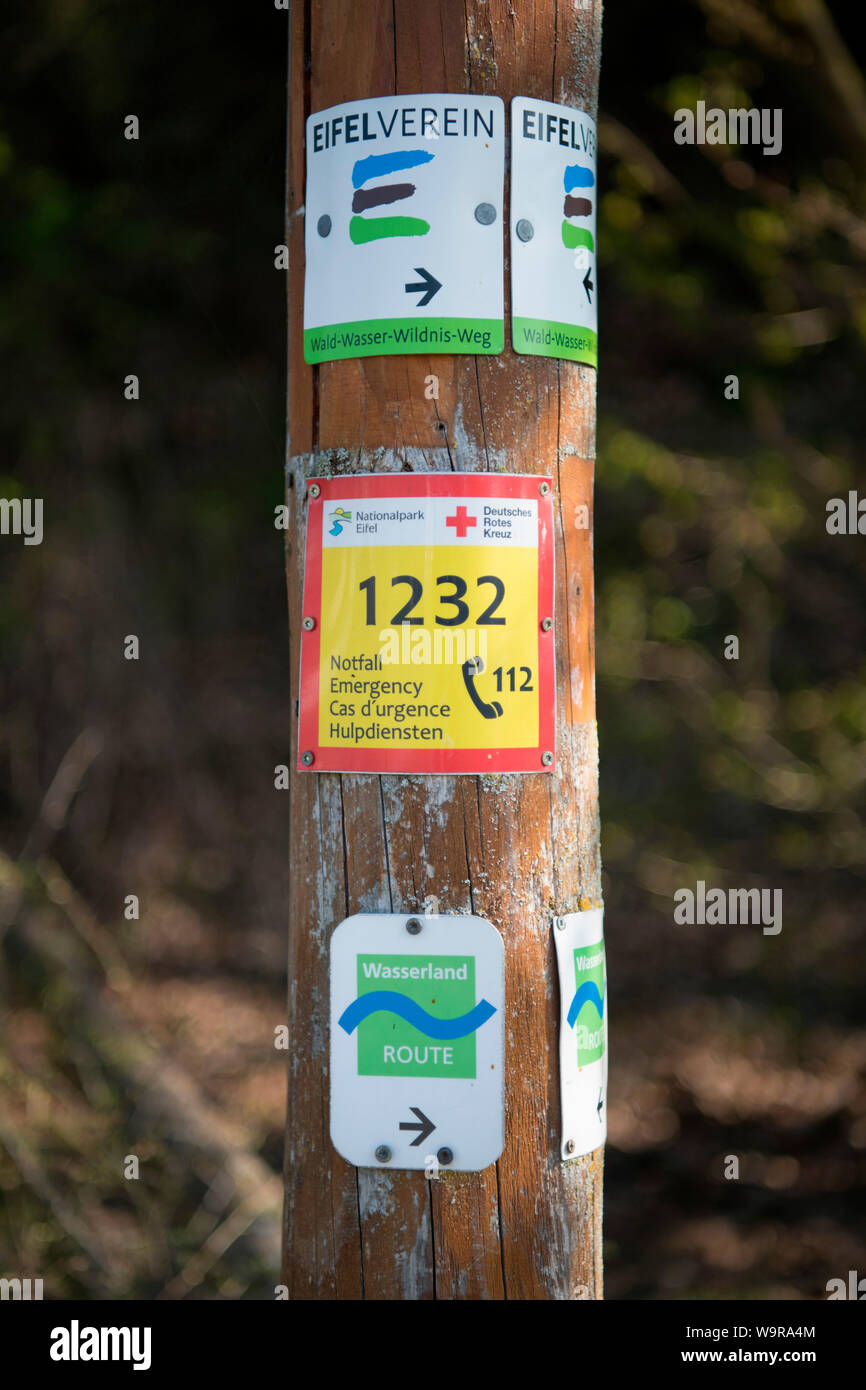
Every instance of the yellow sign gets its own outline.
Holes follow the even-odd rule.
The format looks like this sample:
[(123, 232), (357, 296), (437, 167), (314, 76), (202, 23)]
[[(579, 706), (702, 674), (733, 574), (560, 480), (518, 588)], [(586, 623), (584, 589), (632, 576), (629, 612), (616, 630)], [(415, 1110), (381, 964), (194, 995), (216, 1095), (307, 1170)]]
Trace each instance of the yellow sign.
[(315, 770), (437, 772), (540, 771), (553, 767), (553, 672), (551, 514), (548, 481), (520, 475), (384, 475), (312, 481), (320, 493), (309, 502), (302, 659), (300, 767)]

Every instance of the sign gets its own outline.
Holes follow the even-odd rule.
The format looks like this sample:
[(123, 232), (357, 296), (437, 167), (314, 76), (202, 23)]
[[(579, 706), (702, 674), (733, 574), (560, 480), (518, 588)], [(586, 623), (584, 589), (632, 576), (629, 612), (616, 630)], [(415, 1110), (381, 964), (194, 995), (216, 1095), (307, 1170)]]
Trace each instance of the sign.
[(565, 1160), (589, 1153), (604, 1144), (606, 1138), (607, 1058), (607, 988), (602, 909), (592, 909), (555, 918), (553, 930), (560, 989), (560, 1072), (562, 1129), (561, 1156)]
[(554, 770), (555, 716), (552, 499), (550, 479), (521, 474), (399, 474), (309, 479), (301, 660), (299, 768), (316, 771), (434, 773), (538, 772)]
[(597, 366), (596, 250), (596, 124), (586, 113), (556, 103), (519, 97), (511, 103), (511, 168), (512, 343), (517, 353), (568, 359)]
[(345, 103), (310, 115), (306, 123), (305, 282), (304, 319), (305, 359), (310, 363), (364, 356), (415, 353), (498, 354), (504, 347), (503, 260), (504, 105), (500, 97), (430, 94), (381, 98)]
[(338, 1152), (354, 1166), (430, 1169), (432, 1163), (462, 1171), (479, 1171), (496, 1161), (504, 1144), (504, 951), (501, 937), (489, 921), (473, 916), (419, 916), (362, 914), (345, 919), (334, 931), (331, 942), (331, 1139)]

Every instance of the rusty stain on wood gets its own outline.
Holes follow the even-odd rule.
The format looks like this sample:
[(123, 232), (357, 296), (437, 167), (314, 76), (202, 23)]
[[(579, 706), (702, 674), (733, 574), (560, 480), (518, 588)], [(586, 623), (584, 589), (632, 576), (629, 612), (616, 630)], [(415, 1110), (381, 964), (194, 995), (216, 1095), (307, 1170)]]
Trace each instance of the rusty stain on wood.
[[(595, 372), (586, 366), (505, 352), (496, 358), (425, 356), (356, 359), (308, 367), (302, 358), (304, 126), (307, 113), (341, 102), (385, 94), (448, 91), (534, 96), (576, 105), (596, 114), (601, 3), (576, 9), (551, 0), (367, 0), (320, 0), (291, 8), (287, 237), (290, 255), (287, 498), (292, 516), (287, 538), (292, 706), (297, 686), (307, 476), (372, 471), (504, 471), (552, 474), (556, 492), (558, 775), (458, 777), (297, 774), (292, 775), (289, 950), (291, 1055), (285, 1181), (284, 1280), (293, 1299), (577, 1299), (601, 1297), (602, 1150), (566, 1164), (559, 1159), (558, 1006), (550, 917), (601, 901), (595, 713), (591, 514), (595, 425)], [(506, 1145), (499, 1163), (481, 1174), (448, 1173), (431, 1182), (421, 1174), (353, 1169), (331, 1147), (328, 1131), (328, 945), (332, 929), (350, 912), (422, 910), (433, 901), (439, 912), (476, 912), (494, 922), (506, 944)], [(438, 376), (439, 400), (425, 399), (425, 378)], [(589, 527), (575, 524), (581, 506), (588, 507)]]

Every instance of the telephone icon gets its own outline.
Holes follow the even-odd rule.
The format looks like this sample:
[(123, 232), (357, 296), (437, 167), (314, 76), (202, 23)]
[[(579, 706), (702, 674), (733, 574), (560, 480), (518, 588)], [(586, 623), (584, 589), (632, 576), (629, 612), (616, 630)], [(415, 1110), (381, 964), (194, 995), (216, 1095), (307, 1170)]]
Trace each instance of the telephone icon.
[(482, 699), (474, 684), (476, 676), (484, 670), (484, 664), (481, 656), (475, 656), (464, 662), (461, 669), (464, 683), (471, 700), (480, 714), (486, 719), (494, 719), (503, 716), (503, 706), (497, 701), (487, 702)]

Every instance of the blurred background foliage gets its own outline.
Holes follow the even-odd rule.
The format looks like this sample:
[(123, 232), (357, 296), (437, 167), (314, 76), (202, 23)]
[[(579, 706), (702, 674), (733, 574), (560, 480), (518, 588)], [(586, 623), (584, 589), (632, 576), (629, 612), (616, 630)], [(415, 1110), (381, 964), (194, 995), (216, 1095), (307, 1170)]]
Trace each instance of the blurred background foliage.
[[(282, 558), (271, 516), (282, 491), (285, 286), (272, 261), (283, 227), (285, 16), (273, 9), (41, 0), (6, 8), (0, 120), (0, 242), (6, 272), (0, 310), (0, 495), (45, 498), (46, 544), (0, 541), (0, 921), (4, 1004), (0, 1091), (0, 1273), (44, 1277), (47, 1295), (97, 1297), (273, 1297), (284, 1100), (283, 1066), (271, 1043), (283, 1010), (287, 814), (271, 770), (288, 757), (289, 701)], [(827, 1279), (865, 1268), (866, 1038), (863, 941), (866, 569), (863, 537), (827, 535), (826, 503), (860, 484), (866, 404), (866, 96), (854, 7), (814, 0), (674, 0), (666, 8), (618, 0), (606, 12), (601, 102), (599, 463), (597, 485), (598, 686), (612, 1035), (606, 1285), (611, 1298), (822, 1297)], [(783, 931), (674, 924), (672, 894), (701, 878), (710, 886), (783, 889)], [(783, 151), (675, 144), (674, 111), (696, 104), (782, 109)], [(127, 633), (141, 639), (139, 664), (120, 659)], [(123, 140), (125, 114), (140, 116), (142, 139)], [(141, 401), (123, 399), (127, 374), (140, 375)], [(725, 1155), (740, 1157), (740, 1180), (725, 1180)], [(124, 917), (128, 894), (141, 897), (140, 920)], [(129, 1154), (140, 1157), (139, 1181), (123, 1178)]]

